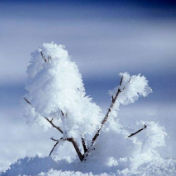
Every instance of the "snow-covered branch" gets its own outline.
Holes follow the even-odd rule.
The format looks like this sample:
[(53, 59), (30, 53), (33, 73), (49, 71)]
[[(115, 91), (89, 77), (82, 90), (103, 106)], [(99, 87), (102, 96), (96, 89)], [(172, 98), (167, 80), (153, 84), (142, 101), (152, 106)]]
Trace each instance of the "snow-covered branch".
[[(128, 72), (120, 73), (120, 84), (110, 92), (111, 98), (111, 103), (105, 116), (103, 114), (101, 108), (92, 101), (92, 99), (87, 96), (85, 90), (81, 75), (76, 64), (70, 60), (70, 58), (64, 46), (52, 43), (50, 44), (43, 44), (43, 46), (34, 52), (27, 70), (28, 78), (26, 85), (27, 94), (26, 94), (24, 99), (28, 105), (24, 105), (25, 115), (30, 122), (40, 125), (42, 125), (46, 128), (54, 128), (62, 134), (62, 137), (58, 140), (51, 138), (55, 143), (50, 153), (50, 156), (62, 140), (63, 141), (71, 142), (80, 160), (83, 161), (90, 155), (93, 147), (96, 148), (95, 143), (98, 143), (98, 138), (106, 127), (110, 130), (112, 130), (111, 125), (116, 128), (124, 134), (129, 137), (133, 136), (146, 128), (146, 126), (128, 136), (124, 129), (121, 130), (122, 126), (119, 123), (117, 116), (120, 105), (127, 105), (136, 101), (141, 96), (145, 97), (152, 92), (151, 88), (148, 86), (148, 82), (144, 76), (138, 75), (134, 75), (130, 76)], [(83, 148), (83, 152), (81, 152)]]
[[(100, 128), (98, 129), (96, 133), (92, 139), (92, 142), (91, 146), (93, 146), (96, 140), (99, 135), (101, 130), (102, 130), (102, 128), (108, 119), (109, 117), (109, 115), (117, 99), (119, 94), (120, 94), (123, 89), (124, 91), (125, 86), (121, 91), (121, 88), (119, 87), (118, 91), (116, 92), (115, 97), (112, 97), (112, 102), (108, 110), (108, 111), (102, 121), (101, 124)], [(122, 76), (120, 81), (120, 87), (122, 84), (123, 80), (123, 76)]]

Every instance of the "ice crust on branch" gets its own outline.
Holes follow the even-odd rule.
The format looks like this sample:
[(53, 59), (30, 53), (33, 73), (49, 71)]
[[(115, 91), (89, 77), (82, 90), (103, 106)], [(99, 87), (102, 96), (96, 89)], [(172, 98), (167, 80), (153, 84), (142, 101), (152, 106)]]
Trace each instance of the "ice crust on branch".
[(101, 108), (94, 103), (93, 103), (91, 98), (86, 95), (81, 75), (76, 64), (70, 60), (70, 57), (64, 46), (60, 45), (59, 46), (53, 43), (47, 43), (33, 53), (30, 63), (27, 70), (28, 78), (26, 85), (26, 90), (29, 92), (25, 96), (28, 101), (33, 105), (31, 106), (25, 105), (26, 112), (25, 113), (29, 121), (33, 119), (32, 123), (41, 124), (46, 128), (50, 126), (43, 117), (46, 117), (50, 119), (54, 118), (53, 121), (60, 126), (64, 133), (65, 137), (72, 137), (76, 138), (84, 133), (85, 137), (89, 140), (91, 139), (90, 136), (95, 133), (96, 128), (97, 129), (102, 118)]
[[(130, 76), (130, 74), (126, 72), (122, 73), (120, 73), (119, 76), (121, 76), (122, 79), (123, 77), (121, 85), (116, 87), (112, 90), (109, 91), (109, 93), (113, 100), (115, 96), (117, 91), (120, 90), (120, 94), (119, 92), (118, 98), (115, 102), (113, 107), (111, 111), (110, 118), (111, 126), (116, 130), (122, 129), (122, 125), (120, 124), (119, 123), (117, 118), (118, 112), (120, 105), (127, 105), (133, 103), (138, 100), (140, 96), (146, 97), (147, 96), (151, 93), (152, 93), (152, 89), (148, 86), (148, 83), (147, 79), (139, 74)], [(124, 129), (120, 131), (123, 132), (126, 136), (127, 131)]]
[(152, 89), (148, 86), (148, 82), (146, 78), (145, 77), (140, 75), (141, 74), (135, 75), (130, 76), (130, 74), (126, 72), (124, 73), (120, 73), (119, 75), (123, 77), (123, 80), (122, 85), (115, 88), (111, 91), (110, 90), (110, 94), (113, 98), (118, 89), (120, 89), (122, 91), (120, 95), (119, 96), (117, 103), (124, 105), (129, 105), (127, 104), (133, 103), (138, 100), (139, 97), (141, 96), (145, 97), (152, 92)]

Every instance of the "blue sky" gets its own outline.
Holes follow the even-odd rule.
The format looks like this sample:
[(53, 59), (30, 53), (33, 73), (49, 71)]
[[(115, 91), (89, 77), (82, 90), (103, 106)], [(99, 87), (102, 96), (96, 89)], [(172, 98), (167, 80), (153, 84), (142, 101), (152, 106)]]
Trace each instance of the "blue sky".
[[(38, 140), (39, 136), (44, 141), (49, 139), (41, 135), (37, 129), (30, 133), (30, 128), (26, 128), (20, 104), (21, 97), (25, 94), (24, 86), (26, 78), (26, 68), (29, 63), (31, 53), (45, 42), (55, 42), (59, 44), (65, 45), (72, 58), (77, 64), (83, 77), (87, 94), (92, 96), (94, 100), (106, 110), (110, 101), (107, 90), (115, 88), (119, 81), (118, 73), (127, 71), (131, 74), (136, 74), (140, 73), (146, 76), (149, 81), (149, 85), (153, 88), (153, 93), (148, 97), (137, 102), (137, 104), (122, 108), (121, 116), (124, 123), (128, 120), (132, 123), (140, 118), (160, 121), (168, 129), (172, 139), (168, 142), (169, 144), (168, 154), (173, 154), (174, 149), (171, 147), (176, 145), (176, 141), (174, 137), (176, 126), (174, 126), (176, 118), (175, 116), (176, 94), (175, 95), (176, 84), (176, 2), (163, 0), (145, 1), (134, 1), (130, 0), (118, 1), (55, 1), (4, 1), (0, 0), (0, 68), (0, 108), (2, 125), (2, 129), (15, 127), (14, 124), (18, 126), (19, 133), (23, 133), (29, 137), (29, 139)], [(31, 146), (27, 146), (24, 152), (17, 150), (16, 156), (12, 157), (10, 151), (3, 152), (2, 159), (7, 161), (3, 167), (7, 167), (8, 163), (12, 162), (19, 157), (25, 156), (26, 154), (34, 156), (38, 151), (45, 153), (50, 146), (42, 151), (39, 143), (36, 152), (30, 150)], [(25, 136), (19, 136), (15, 132), (13, 143), (17, 149), (21, 147), (16, 143), (25, 140)], [(10, 150), (12, 145), (10, 140), (5, 140), (2, 132), (0, 138), (3, 144), (1, 150), (6, 149), (7, 142)], [(5, 131), (9, 136), (13, 134), (11, 131)], [(30, 144), (30, 140), (28, 140), (28, 145)]]
[[(26, 74), (25, 71), (29, 61), (31, 53), (43, 43), (53, 41), (59, 44), (65, 45), (73, 59), (78, 65), (83, 76), (88, 94), (93, 95), (96, 101), (102, 101), (99, 99), (106, 96), (105, 102), (108, 98), (106, 92), (114, 86), (118, 80), (117, 73), (127, 71), (132, 74), (136, 74), (140, 73), (146, 75), (152, 85), (155, 95), (153, 95), (154, 101), (175, 101), (176, 96), (172, 93), (176, 86), (176, 58), (175, 60), (176, 53), (175, 49), (176, 41), (176, 6), (174, 1), (132, 1), (127, 0), (125, 1), (31, 1), (1, 1), (0, 6), (0, 27), (1, 65), (0, 78), (2, 86), (2, 93), (5, 90), (7, 85), (18, 92), (19, 88), (23, 89)], [(100, 84), (102, 93), (99, 97), (96, 92), (100, 93)], [(4, 99), (0, 101), (2, 105), (5, 98), (3, 94)]]

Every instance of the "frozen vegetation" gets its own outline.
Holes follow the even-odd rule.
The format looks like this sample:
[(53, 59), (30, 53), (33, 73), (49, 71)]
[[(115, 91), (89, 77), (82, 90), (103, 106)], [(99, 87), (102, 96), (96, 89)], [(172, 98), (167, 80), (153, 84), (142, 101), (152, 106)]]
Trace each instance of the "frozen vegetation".
[[(49, 128), (53, 128), (58, 131), (58, 137), (50, 137), (54, 145), (51, 149), (50, 156), (41, 158), (37, 156), (33, 158), (27, 158), (19, 159), (16, 163), (12, 164), (8, 170), (1, 174), (3, 176), (22, 175), (55, 176), (67, 176), (71, 175), (80, 176), (87, 176), (98, 175), (105, 176), (109, 175), (126, 176), (139, 176), (143, 175), (148, 176), (176, 175), (176, 164), (174, 160), (163, 158), (157, 149), (161, 147), (166, 147), (165, 138), (167, 134), (164, 127), (160, 126), (158, 122), (150, 121), (141, 121), (137, 122), (136, 129), (132, 130), (125, 124), (121, 124), (118, 115), (121, 105), (128, 105), (135, 102), (141, 97), (147, 97), (152, 91), (148, 84), (147, 79), (141, 75), (131, 75), (127, 72), (119, 74), (120, 78), (119, 85), (109, 92), (111, 100), (111, 104), (105, 115), (102, 112), (101, 108), (93, 102), (91, 98), (86, 94), (82, 78), (77, 66), (70, 58), (64, 46), (52, 43), (50, 44), (43, 44), (43, 46), (34, 52), (27, 70), (28, 78), (26, 85), (27, 94), (24, 97), (23, 105), (24, 109), (24, 114), (29, 125), (42, 126), (44, 130), (48, 130)], [(65, 158), (59, 158), (60, 147), (65, 145), (65, 142), (73, 148), (76, 155)]]

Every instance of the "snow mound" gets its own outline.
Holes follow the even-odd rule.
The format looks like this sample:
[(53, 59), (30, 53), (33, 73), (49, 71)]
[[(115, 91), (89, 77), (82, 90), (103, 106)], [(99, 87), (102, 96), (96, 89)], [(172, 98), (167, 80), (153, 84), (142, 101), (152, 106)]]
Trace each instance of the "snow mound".
[(80, 163), (78, 160), (73, 162), (70, 162), (66, 160), (62, 160), (57, 162), (55, 161), (51, 158), (47, 157), (41, 158), (37, 156), (33, 158), (30, 158), (27, 157), (23, 159), (19, 159), (16, 163), (12, 164), (9, 169), (5, 172), (0, 175), (3, 176), (19, 176), (17, 175), (24, 176), (72, 176), (70, 175), (79, 176), (139, 176), (143, 175), (148, 176), (175, 176), (176, 174), (176, 160), (170, 159), (162, 159), (157, 161), (153, 161), (143, 164), (136, 169), (131, 168), (130, 165), (132, 165), (132, 161), (130, 159), (124, 158), (119, 159), (116, 163), (111, 157), (110, 161), (111, 165), (106, 165), (102, 163)]

